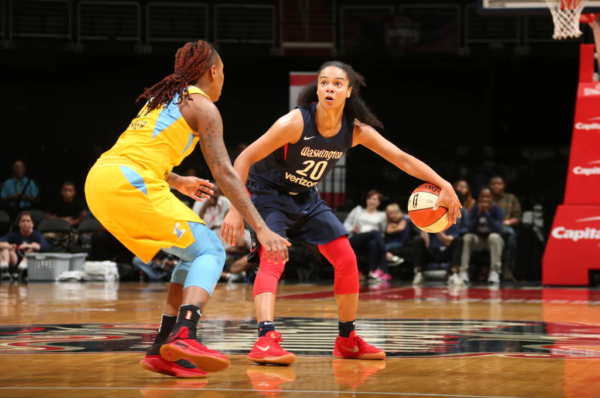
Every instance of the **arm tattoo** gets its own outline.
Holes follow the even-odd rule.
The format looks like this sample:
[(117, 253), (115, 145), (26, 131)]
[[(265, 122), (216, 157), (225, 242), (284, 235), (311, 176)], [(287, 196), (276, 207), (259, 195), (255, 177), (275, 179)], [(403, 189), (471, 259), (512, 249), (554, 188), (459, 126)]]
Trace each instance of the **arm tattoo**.
[(233, 168), (223, 140), (223, 129), (221, 116), (215, 107), (212, 107), (207, 110), (203, 110), (199, 125), (199, 143), (206, 161), (216, 181), (221, 189), (234, 206), (253, 229), (258, 232), (264, 226), (264, 222), (256, 209), (251, 202), (243, 183)]

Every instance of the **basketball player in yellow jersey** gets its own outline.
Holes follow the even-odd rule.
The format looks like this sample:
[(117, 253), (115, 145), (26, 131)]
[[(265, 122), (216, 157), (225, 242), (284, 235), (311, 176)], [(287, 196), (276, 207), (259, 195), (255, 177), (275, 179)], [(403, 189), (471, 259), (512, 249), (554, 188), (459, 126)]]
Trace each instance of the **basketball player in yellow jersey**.
[(286, 262), (288, 258), (287, 241), (268, 229), (251, 202), (248, 193), (232, 166), (223, 141), (223, 128), (220, 113), (213, 103), (219, 99), (224, 81), (223, 64), (217, 52), (207, 42), (186, 43), (176, 54), (175, 72), (144, 92), (140, 98), (147, 99), (147, 103), (112, 148), (101, 156), (89, 172), (85, 188), (86, 198), (91, 211), (106, 228), (131, 251), (145, 262), (149, 262), (160, 249), (178, 256), (181, 260), (174, 271), (159, 332), (154, 344), (140, 364), (147, 370), (182, 377), (205, 377), (207, 372), (223, 370), (229, 366), (229, 360), (219, 352), (208, 349), (196, 340), (198, 322), (222, 271), (226, 254), (220, 240), (195, 213), (176, 198), (170, 191), (170, 186), (197, 200), (210, 197), (212, 185), (206, 181), (191, 177), (181, 177), (170, 171), (193, 151), (195, 144), (199, 142), (213, 176), (225, 194), (257, 233), (258, 239), (276, 261)]

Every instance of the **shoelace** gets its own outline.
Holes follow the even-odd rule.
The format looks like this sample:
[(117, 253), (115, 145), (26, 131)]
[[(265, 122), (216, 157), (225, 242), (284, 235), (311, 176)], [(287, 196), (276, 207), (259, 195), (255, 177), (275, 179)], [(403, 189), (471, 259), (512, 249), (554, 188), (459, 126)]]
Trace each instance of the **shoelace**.
[(283, 342), (283, 340), (281, 336), (281, 333), (275, 332), (269, 332), (269, 334), (271, 333), (275, 333), (276, 337), (274, 338), (270, 337), (268, 338), (272, 340), (279, 345)]
[(364, 336), (355, 335), (353, 340), (352, 341), (357, 347), (362, 348), (369, 345), (365, 342), (362, 337)]

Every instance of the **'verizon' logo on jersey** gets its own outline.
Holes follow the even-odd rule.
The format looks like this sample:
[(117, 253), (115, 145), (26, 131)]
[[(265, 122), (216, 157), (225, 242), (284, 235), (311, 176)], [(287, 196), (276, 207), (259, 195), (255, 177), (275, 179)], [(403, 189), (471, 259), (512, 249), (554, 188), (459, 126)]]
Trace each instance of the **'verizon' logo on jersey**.
[(314, 158), (323, 158), (328, 160), (335, 159), (341, 159), (344, 153), (339, 151), (317, 150), (312, 149), (309, 147), (304, 147), (301, 152), (302, 156)]
[(589, 162), (589, 165), (599, 165), (597, 166), (593, 166), (589, 167), (579, 166), (574, 167), (572, 171), (574, 175), (586, 175), (584, 176), (600, 175), (600, 160), (595, 161)]
[[(552, 236), (557, 239), (566, 240), (571, 240), (575, 242), (579, 240), (600, 240), (600, 229), (586, 227), (585, 229), (569, 229), (562, 227), (557, 227), (552, 230)], [(591, 217), (577, 220), (577, 222), (600, 221), (600, 216), (596, 217)]]
[(594, 117), (596, 118), (591, 118), (586, 122), (579, 122), (575, 124), (575, 129), (580, 130), (590, 131), (591, 130), (600, 130), (600, 117)]

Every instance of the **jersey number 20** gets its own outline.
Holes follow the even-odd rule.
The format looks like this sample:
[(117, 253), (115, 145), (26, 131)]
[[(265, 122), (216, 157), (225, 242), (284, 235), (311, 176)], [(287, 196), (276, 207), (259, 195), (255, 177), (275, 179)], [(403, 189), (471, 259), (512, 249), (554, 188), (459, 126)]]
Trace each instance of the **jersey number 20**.
[(315, 164), (315, 161), (309, 160), (302, 163), (305, 165), (309, 165), (305, 169), (301, 170), (297, 170), (296, 173), (305, 177), (307, 177), (310, 170), (313, 169), (309, 177), (313, 180), (319, 180), (327, 167), (328, 163), (327, 161), (321, 161)]

